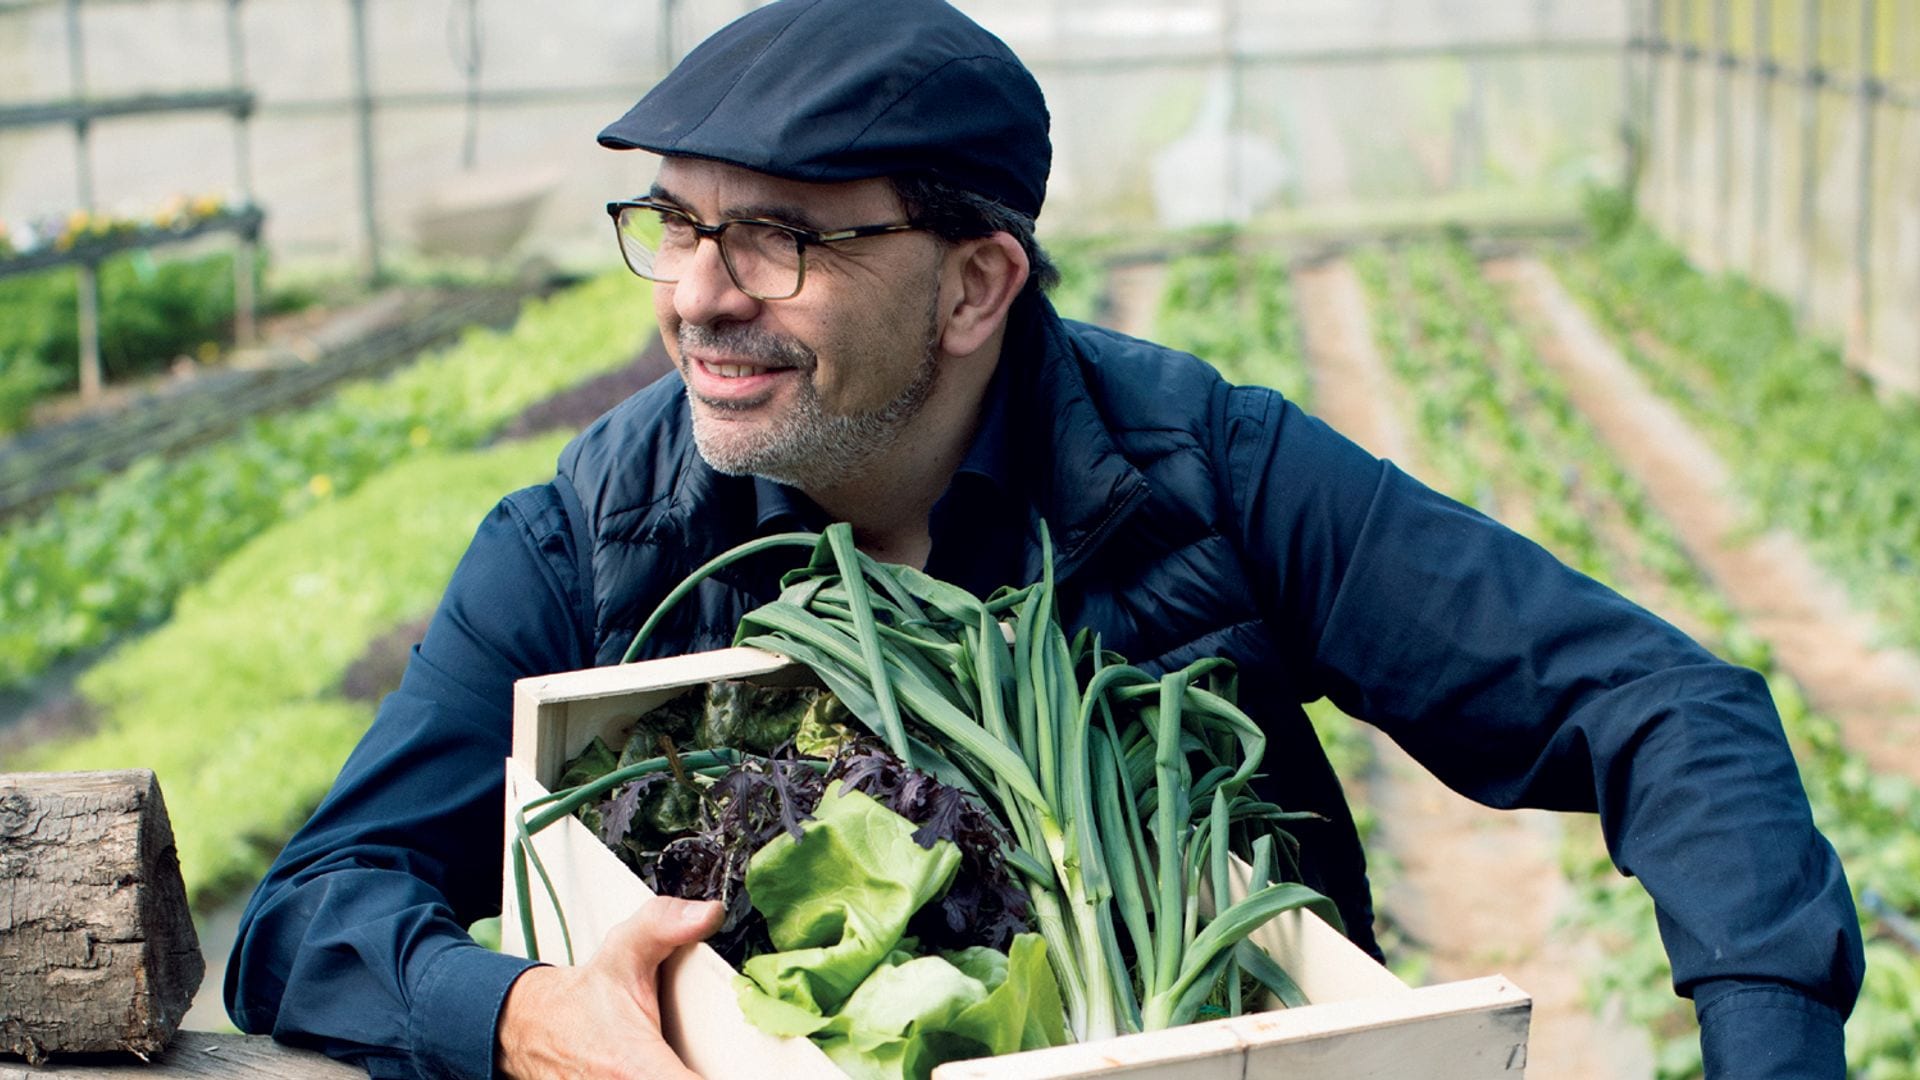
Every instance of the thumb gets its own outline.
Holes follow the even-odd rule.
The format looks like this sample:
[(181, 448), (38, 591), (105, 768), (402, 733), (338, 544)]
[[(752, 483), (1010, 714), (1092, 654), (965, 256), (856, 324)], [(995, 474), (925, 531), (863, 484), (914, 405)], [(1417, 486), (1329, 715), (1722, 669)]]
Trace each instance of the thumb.
[(724, 906), (715, 901), (693, 901), (657, 895), (647, 901), (635, 914), (614, 929), (607, 942), (624, 954), (624, 959), (640, 971), (649, 973), (678, 947), (704, 939), (717, 930), (724, 918)]

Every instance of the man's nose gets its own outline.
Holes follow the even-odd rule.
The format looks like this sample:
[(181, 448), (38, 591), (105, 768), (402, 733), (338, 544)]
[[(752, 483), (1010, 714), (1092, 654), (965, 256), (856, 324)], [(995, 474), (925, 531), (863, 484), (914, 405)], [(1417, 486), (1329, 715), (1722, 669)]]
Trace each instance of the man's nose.
[(742, 291), (729, 273), (717, 239), (701, 238), (688, 258), (674, 287), (674, 310), (684, 322), (700, 325), (721, 321), (739, 321), (752, 318), (761, 302)]

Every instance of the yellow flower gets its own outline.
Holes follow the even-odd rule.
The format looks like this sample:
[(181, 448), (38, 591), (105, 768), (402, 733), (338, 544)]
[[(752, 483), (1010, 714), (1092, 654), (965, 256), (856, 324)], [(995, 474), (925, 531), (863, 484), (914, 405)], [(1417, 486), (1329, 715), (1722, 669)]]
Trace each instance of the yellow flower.
[(307, 485), (310, 494), (317, 499), (325, 498), (332, 494), (334, 485), (329, 475), (323, 473), (312, 476)]

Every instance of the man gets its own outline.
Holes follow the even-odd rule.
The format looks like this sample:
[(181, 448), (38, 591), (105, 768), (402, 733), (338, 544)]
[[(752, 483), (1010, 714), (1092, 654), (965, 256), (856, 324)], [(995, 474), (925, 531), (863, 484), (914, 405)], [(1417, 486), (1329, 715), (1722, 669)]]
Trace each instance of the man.
[[(1266, 729), (1276, 799), (1325, 818), (1301, 830), (1303, 877), (1338, 902), (1357, 943), (1374, 950), (1364, 864), (1345, 801), (1299, 705), (1324, 695), (1385, 730), (1455, 788), (1491, 805), (1599, 810), (1616, 864), (1641, 877), (1656, 900), (1679, 991), (1697, 1000), (1710, 1075), (1841, 1077), (1841, 1026), (1863, 971), (1858, 929), (1839, 861), (1815, 830), (1765, 685), (1496, 524), (1427, 490), (1265, 390), (1229, 387), (1196, 359), (1055, 317), (1040, 291), (1052, 271), (1031, 236), (1050, 162), (1046, 110), (1036, 83), (1004, 45), (938, 0), (782, 0), (723, 28), (600, 138), (663, 156), (649, 196), (611, 206), (629, 266), (652, 281), (661, 335), (681, 374), (632, 397), (568, 447), (554, 482), (510, 495), (482, 525), (404, 679), (314, 818), (290, 844), (248, 908), (226, 990), (237, 1023), (364, 1063), (373, 1076), (637, 1077), (685, 1074), (658, 1035), (653, 969), (672, 948), (711, 931), (708, 906), (656, 900), (581, 967), (536, 967), (474, 946), (462, 927), (498, 909), (501, 783), (514, 678), (614, 661), (665, 592), (709, 557), (755, 535), (846, 520), (873, 556), (914, 565), (980, 593), (1038, 577), (1037, 523), (1052, 528), (1064, 619), (1154, 670), (1220, 654), (1238, 662), (1244, 704)], [(742, 567), (707, 580), (650, 639), (653, 656), (725, 646), (741, 613), (774, 596), (780, 565)]]

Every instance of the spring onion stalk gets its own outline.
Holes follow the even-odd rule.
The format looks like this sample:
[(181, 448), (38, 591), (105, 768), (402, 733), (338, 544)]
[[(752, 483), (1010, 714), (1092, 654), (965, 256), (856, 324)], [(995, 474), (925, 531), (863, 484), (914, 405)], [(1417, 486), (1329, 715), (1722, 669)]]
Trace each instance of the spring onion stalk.
[[(649, 617), (625, 655), (635, 657), (672, 607), (702, 579), (731, 562), (783, 546), (810, 546), (808, 563), (783, 577), (780, 598), (745, 615), (734, 640), (805, 664), (896, 755), (980, 796), (1013, 838), (1006, 860), (1025, 883), (1077, 1038), (1087, 1040), (1185, 1022), (1227, 981), (1227, 1003), (1237, 1006), (1241, 970), (1290, 1004), (1304, 1000), (1289, 976), (1246, 937), (1278, 913), (1308, 905), (1337, 923), (1332, 904), (1305, 887), (1276, 881), (1275, 829), (1297, 817), (1255, 797), (1248, 788), (1265, 748), (1265, 733), (1233, 704), (1234, 680), (1228, 662), (1208, 659), (1157, 677), (1105, 650), (1085, 631), (1070, 640), (1063, 628), (1050, 538), (1042, 524), (1042, 581), (982, 599), (914, 569), (879, 563), (856, 549), (849, 526), (840, 523), (822, 535), (784, 534), (752, 542), (705, 563)], [(610, 778), (533, 803), (516, 817), (512, 864), (527, 940), (532, 945), (528, 869), (545, 880), (529, 835), (623, 781)], [(1249, 894), (1229, 905), (1228, 858), (1234, 851), (1253, 859)], [(680, 756), (687, 768), (712, 767), (717, 761), (690, 753)], [(1204, 914), (1201, 893), (1209, 893), (1220, 910)]]

